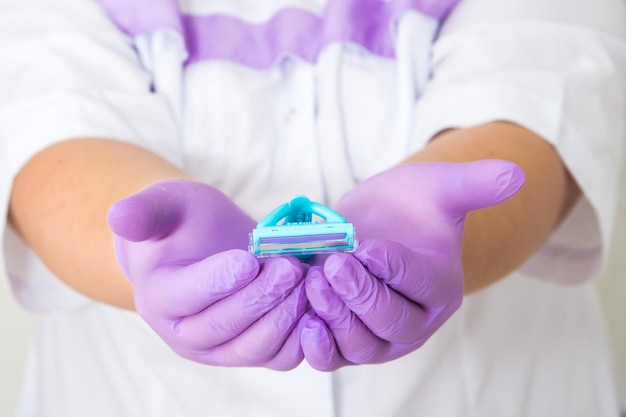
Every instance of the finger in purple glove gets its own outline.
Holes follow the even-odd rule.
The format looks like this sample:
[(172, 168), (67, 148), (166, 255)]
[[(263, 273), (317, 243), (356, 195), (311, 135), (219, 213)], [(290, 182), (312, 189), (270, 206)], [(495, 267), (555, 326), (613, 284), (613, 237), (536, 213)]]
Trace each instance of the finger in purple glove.
[(387, 351), (386, 342), (375, 336), (347, 306), (332, 288), (324, 276), (321, 268), (316, 267), (309, 270), (306, 280), (307, 295), (312, 307), (318, 317), (308, 323), (304, 333), (302, 343), (306, 358), (310, 365), (316, 369), (325, 371), (332, 370), (347, 364), (370, 363), (377, 361), (376, 355)]
[(285, 300), (303, 278), (304, 273), (302, 263), (294, 258), (271, 258), (263, 263), (259, 275), (245, 287), (231, 295), (216, 302), (197, 314), (184, 317), (176, 322), (172, 331), (173, 337), (183, 340), (186, 348), (197, 352), (204, 351), (224, 343), (240, 335), (254, 323)]
[[(342, 254), (336, 254), (329, 257), (324, 266), (324, 275), (332, 288), (348, 307), (365, 325), (372, 333), (386, 341), (405, 344), (413, 343), (419, 340), (429, 321), (428, 312), (419, 304), (397, 292), (384, 281), (375, 276), (357, 259), (356, 255)], [(406, 265), (401, 265), (401, 272), (411, 271), (415, 276), (420, 269), (411, 269)], [(414, 260), (414, 253), (400, 245), (396, 245), (406, 250), (408, 260)], [(357, 252), (366, 254), (371, 244), (366, 241), (366, 246)], [(420, 280), (419, 276), (410, 279), (404, 278), (404, 281), (415, 280)], [(397, 257), (397, 253), (391, 252), (392, 257)], [(393, 262), (395, 258), (387, 260)], [(406, 262), (403, 257), (402, 262)]]
[[(206, 184), (187, 180), (174, 179), (162, 181), (149, 186), (135, 194), (117, 202), (111, 206), (107, 214), (107, 221), (113, 232), (119, 237), (130, 242), (163, 241), (159, 259), (162, 263), (169, 258), (179, 262), (179, 257), (183, 254), (189, 259), (199, 260), (211, 254), (230, 249), (247, 249), (249, 232), (255, 227), (255, 221), (222, 192)], [(176, 245), (170, 245), (168, 241), (175, 241)], [(172, 239), (162, 239), (171, 235)]]
[[(427, 313), (429, 317), (425, 319), (423, 330), (432, 325), (432, 316), (441, 315), (444, 309), (450, 311), (446, 317), (461, 306), (463, 295), (463, 280), (462, 265), (459, 258), (449, 258), (447, 254), (429, 249), (417, 248), (413, 250), (395, 242), (375, 239), (371, 239), (363, 242), (360, 248), (354, 253), (354, 257), (375, 277), (404, 297), (420, 305), (423, 312)], [(339, 280), (337, 273), (331, 274), (329, 270), (326, 275), (334, 288), (344, 284), (346, 280)], [(447, 270), (447, 279), (443, 279), (438, 275)]]
[[(192, 356), (194, 360), (209, 364), (224, 366), (258, 366), (262, 364), (266, 367), (277, 370), (286, 370), (291, 369), (301, 362), (304, 356), (300, 344), (300, 336), (305, 323), (302, 319), (310, 308), (304, 289), (304, 282), (301, 282), (283, 301), (236, 337), (224, 343), (203, 351), (193, 351)], [(179, 351), (180, 356), (187, 356), (187, 351)]]
[(339, 351), (334, 339), (333, 335), (323, 320), (317, 317), (313, 317), (307, 321), (301, 336), (301, 344), (303, 352), (310, 366), (315, 369), (321, 371), (333, 371), (345, 366), (353, 364), (347, 361)]
[(158, 311), (162, 319), (175, 320), (181, 317), (194, 315), (243, 288), (255, 279), (258, 274), (260, 267), (258, 260), (247, 252), (240, 250), (231, 250), (216, 254), (190, 265), (176, 265), (162, 266), (155, 269), (148, 279), (134, 280), (133, 285), (136, 292), (140, 292), (142, 296), (136, 298), (136, 310), (143, 316), (145, 312)]

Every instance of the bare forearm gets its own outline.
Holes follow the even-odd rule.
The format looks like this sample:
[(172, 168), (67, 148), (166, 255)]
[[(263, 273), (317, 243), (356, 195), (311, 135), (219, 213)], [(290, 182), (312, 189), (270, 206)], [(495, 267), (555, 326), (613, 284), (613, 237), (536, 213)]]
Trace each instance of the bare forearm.
[(423, 150), (409, 158), (406, 162), (444, 161), (461, 162), (491, 158), (505, 159), (515, 162), (523, 168), (526, 176), (526, 182), (522, 190), (510, 200), (498, 206), (473, 212), (468, 216), (464, 240), (464, 252), (465, 292), (470, 293), (485, 287), (502, 278), (517, 268), (537, 250), (573, 206), (580, 193), (576, 183), (567, 171), (555, 150), (539, 136), (517, 125), (497, 122), (468, 129), (451, 130), (442, 133)]
[(76, 139), (59, 143), (40, 152), (23, 167), (15, 179), (10, 202), (9, 221), (18, 233), (56, 275), (73, 288), (94, 299), (125, 308), (133, 308), (132, 289), (123, 275), (114, 257), (112, 235), (106, 223), (106, 212), (112, 203), (135, 192), (149, 184), (161, 179), (175, 177), (190, 178), (187, 174), (150, 152), (126, 143), (102, 139)]

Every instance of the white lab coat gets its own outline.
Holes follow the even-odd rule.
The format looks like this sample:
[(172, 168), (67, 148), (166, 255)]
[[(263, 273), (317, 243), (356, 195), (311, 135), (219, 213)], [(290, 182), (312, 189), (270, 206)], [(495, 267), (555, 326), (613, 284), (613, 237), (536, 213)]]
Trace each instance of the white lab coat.
[[(304, 363), (293, 371), (280, 373), (262, 369), (205, 367), (175, 356), (136, 314), (92, 302), (61, 284), (5, 225), (1, 264), (15, 295), (26, 308), (43, 313), (30, 355), (19, 416), (377, 416), (552, 416), (618, 416), (620, 402), (601, 310), (590, 282), (603, 268), (613, 227), (623, 138), (624, 82), (626, 71), (626, 12), (621, 0), (463, 0), (442, 24), (420, 12), (405, 12), (390, 28), (395, 47), (393, 57), (366, 50), (360, 43), (330, 42), (312, 61), (293, 54), (278, 54), (269, 66), (244, 65), (225, 59), (203, 59), (184, 65), (193, 54), (175, 29), (139, 31), (128, 37), (114, 26), (97, 2), (82, 0), (0, 0), (0, 196), (6, 213), (12, 178), (32, 155), (50, 144), (73, 137), (107, 137), (133, 142), (157, 152), (203, 181), (218, 187), (257, 219), (301, 192), (330, 205), (359, 181), (394, 164), (425, 145), (434, 134), (446, 128), (471, 126), (495, 120), (509, 120), (533, 130), (555, 146), (583, 190), (584, 197), (546, 245), (519, 271), (498, 284), (466, 298), (460, 310), (419, 351), (384, 365), (350, 367), (331, 373), (316, 372)], [(181, 1), (183, 13), (202, 16), (227, 15), (245, 23), (264, 23), (288, 6), (315, 17), (322, 15), (327, 1), (283, 0), (259, 1)]]

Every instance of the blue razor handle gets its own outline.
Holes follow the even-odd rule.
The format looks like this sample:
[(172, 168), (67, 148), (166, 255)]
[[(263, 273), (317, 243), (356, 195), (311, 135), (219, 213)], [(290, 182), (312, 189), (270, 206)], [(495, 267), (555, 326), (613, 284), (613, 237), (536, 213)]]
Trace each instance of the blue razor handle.
[[(339, 214), (321, 203), (313, 202), (307, 196), (300, 195), (293, 198), (290, 202), (277, 207), (258, 223), (255, 229), (250, 233), (249, 252), (258, 257), (285, 256), (295, 256), (304, 260), (309, 258), (316, 254), (354, 251), (358, 245), (354, 226)], [(325, 220), (322, 222), (314, 222), (314, 215)]]

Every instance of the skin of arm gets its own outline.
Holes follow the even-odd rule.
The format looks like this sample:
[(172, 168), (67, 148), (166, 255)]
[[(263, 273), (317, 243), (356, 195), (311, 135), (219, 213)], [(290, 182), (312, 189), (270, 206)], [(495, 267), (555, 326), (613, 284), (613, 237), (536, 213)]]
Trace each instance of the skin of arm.
[[(9, 210), (9, 222), (21, 237), (56, 275), (69, 286), (95, 300), (128, 309), (133, 309), (132, 288), (119, 268), (113, 252), (113, 236), (106, 222), (106, 213), (111, 204), (157, 181), (169, 178), (193, 178), (188, 174), (149, 151), (127, 143), (99, 138), (83, 138), (60, 142), (41, 151), (23, 166), (14, 181)], [(405, 163), (435, 161), (463, 162), (488, 158), (498, 158), (513, 161), (524, 169), (527, 178), (523, 190), (510, 200), (496, 207), (472, 212), (468, 217), (464, 239), (465, 292), (471, 293), (500, 279), (520, 265), (539, 248), (573, 205), (580, 193), (576, 185), (553, 148), (540, 137), (515, 124), (495, 122), (467, 129), (449, 130), (441, 133), (422, 150), (407, 159)]]
[(441, 132), (421, 151), (408, 158), (404, 163), (435, 161), (464, 162), (494, 158), (512, 161), (524, 170), (526, 181), (521, 191), (509, 200), (495, 207), (473, 211), (468, 214), (464, 234), (463, 259), (465, 286), (465, 295), (480, 290), (501, 279), (518, 268), (534, 253), (538, 250), (573, 207), (581, 194), (579, 187), (552, 146), (542, 138), (529, 130), (515, 124), (506, 122), (494, 122), (467, 129), (455, 129)]
[(138, 191), (151, 183), (168, 178), (193, 178), (165, 160), (146, 150), (125, 142), (96, 138), (82, 138), (60, 142), (41, 151), (24, 165), (14, 180), (9, 209), (9, 222), (26, 243), (32, 248), (53, 273), (72, 288), (95, 300), (128, 309), (134, 309), (132, 288), (119, 267), (113, 251), (113, 235), (106, 221), (107, 210), (113, 203)]

